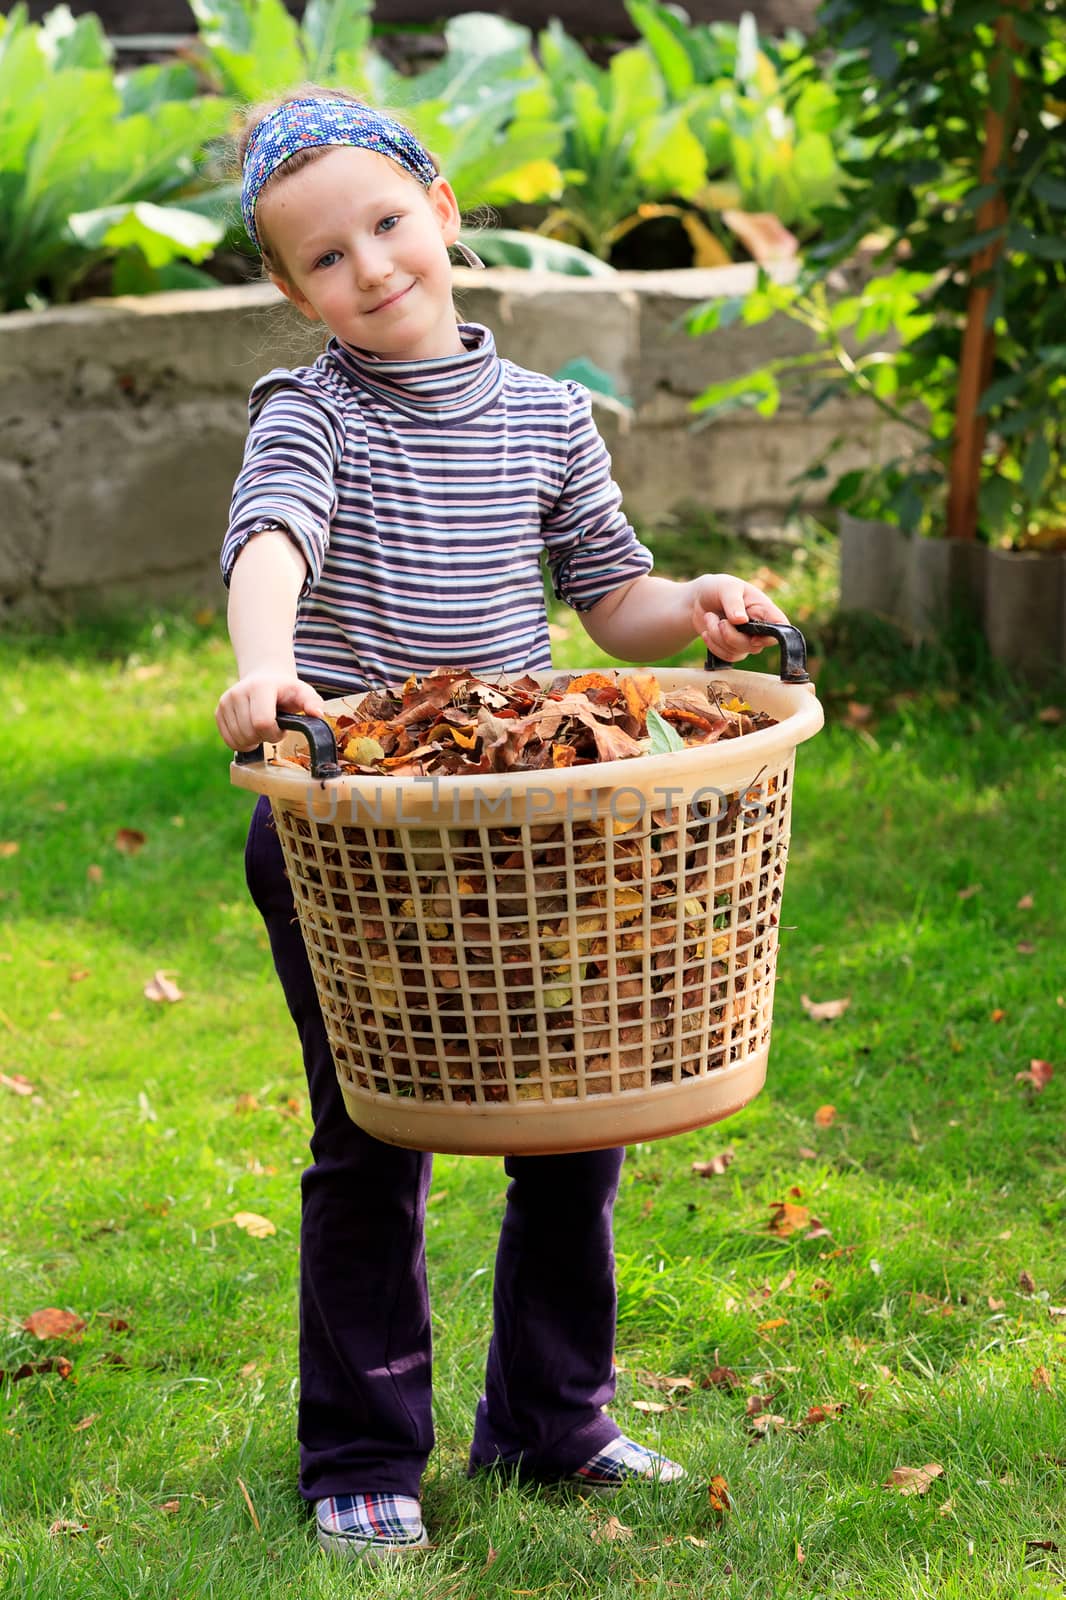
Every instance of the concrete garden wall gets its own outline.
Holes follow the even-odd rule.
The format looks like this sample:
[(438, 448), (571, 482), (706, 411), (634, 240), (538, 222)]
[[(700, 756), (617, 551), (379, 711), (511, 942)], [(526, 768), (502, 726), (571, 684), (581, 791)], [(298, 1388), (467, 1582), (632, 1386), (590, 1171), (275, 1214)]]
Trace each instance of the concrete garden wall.
[[(245, 435), (247, 392), (257, 376), (275, 364), (296, 365), (314, 358), (322, 339), (266, 285), (91, 302), (0, 317), (0, 603), (8, 610), (85, 609), (129, 596), (221, 595), (216, 556)], [(611, 374), (633, 410), (606, 401), (596, 409), (630, 516), (650, 524), (687, 505), (698, 505), (740, 524), (779, 522), (794, 493), (788, 482), (846, 423), (860, 442), (872, 420), (851, 408), (844, 419), (827, 406), (811, 418), (786, 410), (770, 422), (744, 413), (693, 432), (688, 403), (708, 382), (744, 372), (768, 356), (800, 348), (802, 333), (784, 321), (693, 340), (678, 325), (685, 311), (711, 296), (742, 293), (753, 281), (752, 268), (739, 267), (581, 279), (511, 270), (455, 271), (461, 315), (492, 326), (501, 354), (546, 374), (583, 355)]]

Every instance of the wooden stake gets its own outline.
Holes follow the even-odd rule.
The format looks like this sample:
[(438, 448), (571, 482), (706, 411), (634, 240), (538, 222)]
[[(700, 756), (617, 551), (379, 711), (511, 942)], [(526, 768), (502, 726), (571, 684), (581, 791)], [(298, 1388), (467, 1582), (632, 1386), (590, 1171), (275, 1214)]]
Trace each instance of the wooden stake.
[[(978, 281), (991, 272), (1002, 251), (1002, 240), (997, 238), (972, 257), (970, 289), (960, 357), (954, 443), (952, 449), (947, 517), (947, 537), (954, 539), (976, 539), (981, 465), (987, 429), (987, 417), (979, 411), (981, 397), (989, 383), (994, 360), (995, 336), (986, 319), (993, 291), (987, 282)], [(980, 170), (980, 184), (992, 183), (1009, 147), (1008, 126), (1017, 101), (1018, 80), (1011, 71), (1008, 116), (988, 105), (985, 116), (985, 141)], [(1002, 13), (995, 24), (998, 47), (990, 68), (993, 79), (1001, 68), (1006, 53), (1017, 49), (1017, 40), (1010, 12)], [(977, 210), (976, 233), (1003, 226), (1008, 209), (1001, 189)]]

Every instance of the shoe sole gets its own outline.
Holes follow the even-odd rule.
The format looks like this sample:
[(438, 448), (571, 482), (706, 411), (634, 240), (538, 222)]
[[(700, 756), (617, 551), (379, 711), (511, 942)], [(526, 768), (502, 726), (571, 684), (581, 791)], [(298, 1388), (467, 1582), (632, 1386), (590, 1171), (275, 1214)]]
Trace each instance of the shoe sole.
[(319, 1527), (317, 1534), (319, 1547), (329, 1556), (344, 1559), (361, 1559), (371, 1562), (400, 1560), (429, 1548), (430, 1542), (424, 1530), (420, 1539), (402, 1544), (359, 1540), (329, 1533)]

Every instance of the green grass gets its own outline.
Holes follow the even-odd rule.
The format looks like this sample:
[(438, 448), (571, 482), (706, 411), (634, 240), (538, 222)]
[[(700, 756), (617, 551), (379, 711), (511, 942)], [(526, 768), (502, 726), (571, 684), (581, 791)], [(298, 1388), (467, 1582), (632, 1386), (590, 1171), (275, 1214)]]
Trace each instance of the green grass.
[[(424, 1485), (434, 1551), (394, 1574), (332, 1568), (316, 1552), (295, 1486), (294, 1408), (298, 1186), (309, 1126), (295, 1039), (241, 875), (249, 797), (231, 788), (210, 713), (231, 666), (220, 625), (173, 614), (0, 644), (6, 694), (0, 836), (20, 849), (0, 858), (0, 1070), (36, 1085), (32, 1098), (0, 1087), (0, 1369), (64, 1353), (74, 1368), (0, 1383), (0, 1595), (65, 1600), (299, 1597), (688, 1596), (1001, 1597), (1062, 1595), (1066, 1561), (1066, 1316), (1066, 1190), (1061, 887), (1063, 751), (1059, 733), (1034, 715), (1043, 702), (986, 671), (968, 680), (935, 656), (822, 622), (816, 607), (830, 557), (819, 549), (788, 569), (781, 603), (810, 608), (830, 726), (800, 753), (769, 1085), (732, 1123), (631, 1151), (617, 1208), (619, 1423), (688, 1463), (691, 1488), (625, 1492), (606, 1506), (567, 1492), (469, 1484), (462, 1469), (489, 1330), (491, 1264), (504, 1187), (498, 1161), (439, 1157), (427, 1236), (435, 1318), (437, 1446)], [(717, 1363), (735, 1368), (743, 1387), (679, 1390), (665, 1414), (641, 1413), (632, 1402), (666, 1400), (641, 1374), (703, 1376)], [(772, 1204), (794, 1188), (831, 1235), (780, 1239), (766, 1231)], [(81, 1339), (39, 1342), (21, 1323), (43, 1306), (69, 1307), (89, 1323)], [(880, 1486), (895, 1465), (943, 1465), (928, 1495), (906, 1499)], [(757, 1442), (744, 1414), (749, 1395), (769, 1393), (788, 1427)], [(556, 613), (556, 659), (564, 666), (603, 659)], [(158, 967), (177, 978), (183, 1002), (153, 1006), (141, 990)], [(1039, 1095), (1014, 1078), (1035, 1057), (1053, 1060), (1057, 1074)], [(838, 1022), (811, 1022), (799, 999), (852, 998)], [(690, 1166), (731, 1144), (736, 1157), (723, 1178), (697, 1179)], [(734, 1509), (719, 1525), (706, 1499), (711, 1475), (725, 1476)], [(227, 1220), (242, 1209), (268, 1216), (277, 1233), (257, 1240)], [(811, 1404), (842, 1403), (839, 1419), (796, 1431)], [(874, 721), (858, 732), (841, 719), (849, 699), (874, 705)], [(591, 1537), (610, 1514), (632, 1530), (621, 1542)], [(136, 856), (115, 850), (118, 827), (147, 834)], [(825, 1103), (838, 1108), (830, 1128), (812, 1120)]]

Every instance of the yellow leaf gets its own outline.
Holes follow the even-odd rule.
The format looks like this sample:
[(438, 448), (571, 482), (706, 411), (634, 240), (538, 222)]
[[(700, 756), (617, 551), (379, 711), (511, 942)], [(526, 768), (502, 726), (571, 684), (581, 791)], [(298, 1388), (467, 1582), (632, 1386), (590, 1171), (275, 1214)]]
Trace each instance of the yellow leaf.
[(276, 1234), (276, 1227), (270, 1220), (256, 1213), (243, 1211), (234, 1214), (232, 1220), (235, 1225), (248, 1233), (255, 1238), (264, 1238)]

